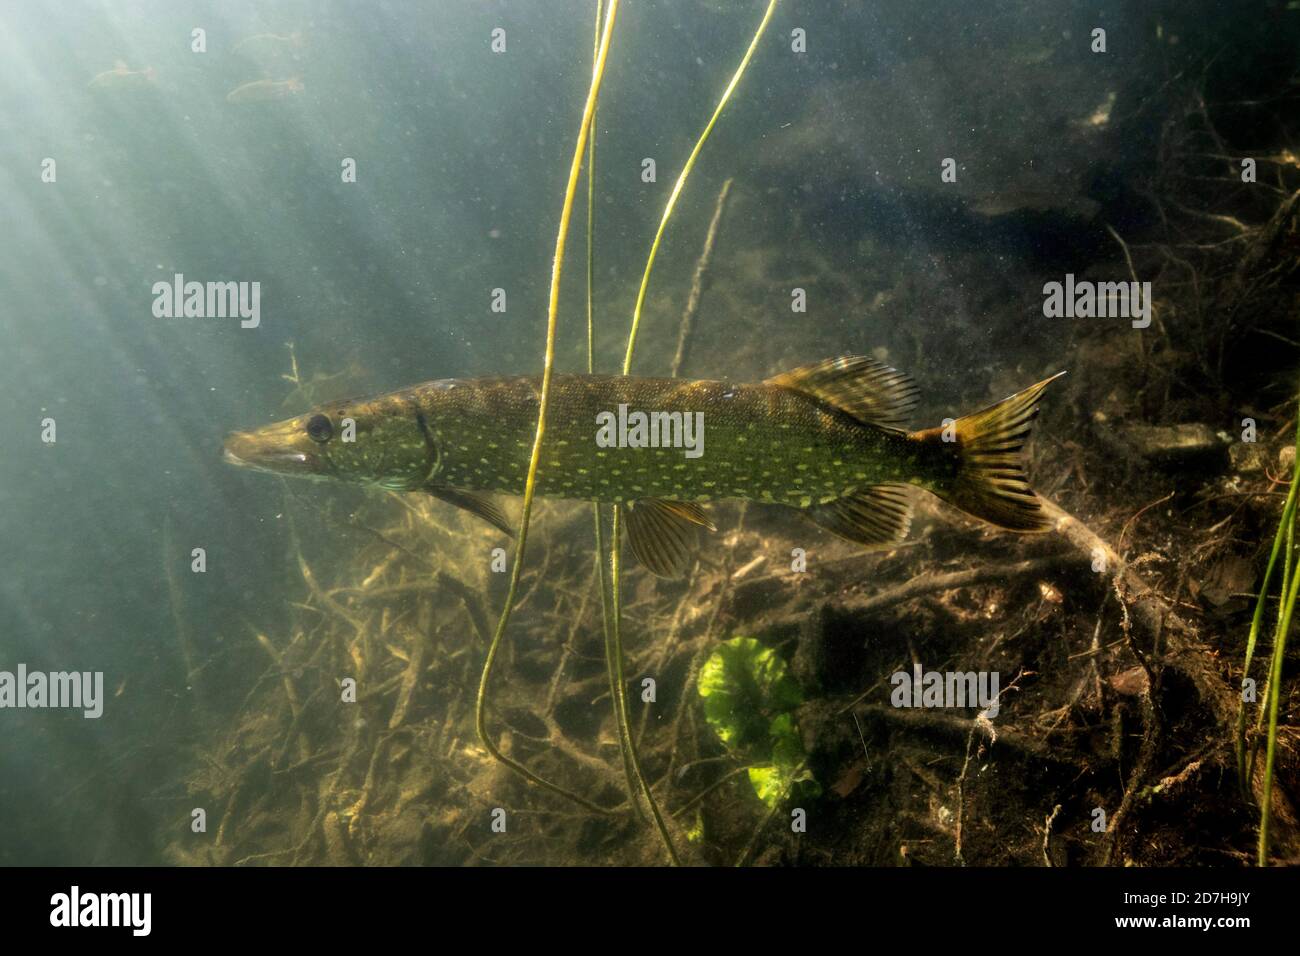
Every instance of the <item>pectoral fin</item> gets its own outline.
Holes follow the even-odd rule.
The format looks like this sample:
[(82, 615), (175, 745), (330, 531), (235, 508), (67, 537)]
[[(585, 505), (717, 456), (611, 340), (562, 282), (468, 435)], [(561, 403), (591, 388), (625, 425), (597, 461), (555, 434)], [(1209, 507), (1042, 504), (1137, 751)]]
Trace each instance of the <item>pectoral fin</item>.
[(696, 503), (667, 500), (655, 498), (648, 498), (637, 500), (636, 506), (640, 508), (653, 508), (665, 510), (675, 517), (713, 532), (717, 531), (716, 525), (710, 520), (704, 510)]
[(910, 487), (902, 484), (878, 484), (823, 505), (817, 505), (807, 510), (808, 516), (817, 524), (850, 541), (870, 547), (878, 547), (896, 544), (906, 537), (911, 525), (913, 501)]
[(486, 521), (513, 538), (515, 532), (501, 508), (489, 495), (477, 492), (432, 485), (426, 486), (424, 490), (434, 497), (467, 511)]
[(624, 509), (629, 544), (640, 562), (655, 575), (663, 577), (680, 577), (689, 562), (695, 541), (697, 527), (704, 527), (714, 532), (716, 528), (697, 504), (649, 498), (631, 502)]

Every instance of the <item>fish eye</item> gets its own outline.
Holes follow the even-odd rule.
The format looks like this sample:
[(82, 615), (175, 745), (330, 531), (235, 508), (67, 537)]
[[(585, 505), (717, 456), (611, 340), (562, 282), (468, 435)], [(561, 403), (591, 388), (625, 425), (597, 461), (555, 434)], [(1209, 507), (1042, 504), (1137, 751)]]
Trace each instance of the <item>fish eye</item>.
[(325, 443), (332, 437), (333, 427), (329, 418), (322, 414), (316, 414), (310, 418), (306, 425), (306, 432), (313, 441), (320, 443)]

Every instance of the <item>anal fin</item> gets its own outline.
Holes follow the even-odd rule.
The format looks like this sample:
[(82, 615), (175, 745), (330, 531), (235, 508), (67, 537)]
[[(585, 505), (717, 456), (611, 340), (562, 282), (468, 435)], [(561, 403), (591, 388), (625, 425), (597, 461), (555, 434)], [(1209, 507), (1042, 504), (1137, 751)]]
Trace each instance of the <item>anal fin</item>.
[(905, 538), (911, 526), (913, 502), (912, 489), (906, 484), (889, 483), (871, 486), (828, 503), (810, 507), (806, 512), (811, 519), (820, 526), (849, 541), (869, 547), (882, 547), (896, 544)]
[(434, 497), (465, 510), (486, 521), (513, 538), (516, 533), (501, 508), (491, 496), (478, 492), (435, 485), (429, 485), (423, 489)]
[(704, 527), (712, 531), (717, 529), (697, 504), (648, 498), (629, 503), (624, 509), (629, 544), (640, 563), (654, 574), (661, 577), (678, 577), (686, 570), (694, 546), (697, 527)]

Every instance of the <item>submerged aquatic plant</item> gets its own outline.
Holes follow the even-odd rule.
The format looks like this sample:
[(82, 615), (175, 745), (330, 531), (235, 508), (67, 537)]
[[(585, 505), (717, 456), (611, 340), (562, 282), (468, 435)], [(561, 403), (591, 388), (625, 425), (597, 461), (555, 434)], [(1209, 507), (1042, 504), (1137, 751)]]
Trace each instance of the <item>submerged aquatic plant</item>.
[(531, 782), (559, 795), (564, 796), (595, 812), (608, 813), (607, 809), (537, 775), (521, 764), (503, 754), (486, 730), (486, 699), (493, 665), (511, 617), (524, 564), (527, 540), (550, 394), (558, 319), (559, 290), (567, 235), (588, 135), (590, 131), (618, 10), (619, 0), (610, 0), (602, 34), (565, 191), (553, 261), (548, 307), (547, 331), (537, 425), (528, 466), (516, 552), (504, 605), (487, 651), (476, 700), (476, 731), (482, 745), (494, 758)]
[[(559, 290), (567, 234), (584, 153), (594, 165), (594, 146), (589, 145), (595, 112), (620, 0), (609, 0), (608, 9), (598, 0), (595, 20), (605, 22), (595, 52), (592, 79), (582, 117), (563, 202), (552, 268), (543, 374), (536, 429), (525, 486), (517, 549), (504, 605), (489, 645), (479, 684), (475, 710), (477, 736), (486, 750), (497, 760), (531, 782), (597, 813), (615, 812), (543, 778), (501, 752), (486, 730), (486, 704), (492, 669), (513, 610), (522, 571), (550, 393), (557, 327)], [(612, 511), (608, 583), (602, 569), (601, 584), (606, 640), (606, 661), (630, 801), (634, 810), (640, 811), (638, 796), (646, 803), (671, 863), (678, 864), (678, 857), (652, 792), (641, 771), (629, 727), (621, 632), (620, 508), (616, 505)], [(778, 0), (771, 0), (745, 53), (675, 183), (651, 246), (633, 313), (622, 372), (629, 375), (643, 307), (657, 252), (684, 185), (707, 139), (743, 75), (775, 11)], [(588, 204), (588, 370), (593, 372), (594, 326), (592, 317), (591, 186), (589, 177)], [(599, 505), (593, 505), (598, 554), (603, 554), (604, 546)]]
[(757, 796), (772, 809), (793, 792), (808, 797), (820, 796), (821, 788), (806, 765), (807, 756), (799, 735), (794, 711), (803, 700), (803, 693), (776, 651), (749, 637), (737, 637), (721, 644), (701, 667), (697, 690), (704, 703), (705, 718), (730, 752), (748, 762), (747, 774)]
[(1265, 756), (1257, 854), (1257, 865), (1268, 866), (1272, 790), (1276, 752), (1282, 671), (1286, 645), (1297, 596), (1300, 592), (1300, 565), (1295, 560), (1295, 543), (1297, 491), (1300, 486), (1300, 413), (1297, 418), (1296, 454), (1289, 488), (1257, 599), (1248, 636), (1243, 669), (1243, 693), (1238, 712), (1235, 745), (1239, 778), (1244, 792), (1249, 792), (1249, 782), (1253, 778), (1258, 747), (1258, 737), (1247, 752), (1246, 730), (1246, 701), (1245, 688), (1262, 623), (1274, 570), (1279, 554), (1285, 554), (1272, 652), (1265, 689), (1256, 721), (1256, 735), (1267, 717), (1268, 726), (1265, 741)]

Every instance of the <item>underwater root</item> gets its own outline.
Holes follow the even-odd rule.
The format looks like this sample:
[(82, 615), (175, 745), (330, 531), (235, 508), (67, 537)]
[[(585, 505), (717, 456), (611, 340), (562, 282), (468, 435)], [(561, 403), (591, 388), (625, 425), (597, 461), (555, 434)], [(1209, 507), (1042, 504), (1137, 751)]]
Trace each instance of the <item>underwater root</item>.
[[(1223, 732), (1224, 763), (1236, 763), (1226, 759), (1232, 728), (1236, 725), (1240, 695), (1225, 682), (1215, 654), (1202, 642), (1195, 628), (1175, 611), (1170, 602), (1145, 582), (1136, 569), (1094, 530), (1050, 500), (1044, 498), (1044, 510), (1054, 523), (1056, 531), (1098, 567), (1099, 562), (1113, 581), (1125, 618), (1141, 630), (1151, 643), (1150, 671), (1166, 667), (1179, 673), (1191, 683)], [(1300, 851), (1300, 821), (1287, 793), (1277, 784), (1270, 791), (1275, 817), (1277, 846), (1285, 856), (1292, 856)], [(1145, 696), (1144, 710), (1150, 732), (1145, 736), (1143, 756), (1148, 757), (1153, 748), (1156, 713), (1149, 689)], [(1262, 804), (1265, 798), (1263, 767), (1258, 767), (1248, 782), (1255, 800)], [(1143, 786), (1142, 774), (1135, 771), (1125, 792), (1125, 811), (1132, 794)], [(1135, 643), (1133, 647), (1145, 669), (1149, 665)], [(1157, 687), (1159, 678), (1152, 674), (1155, 679), (1148, 687)], [(1109, 843), (1104, 858), (1108, 862), (1111, 854)]]

